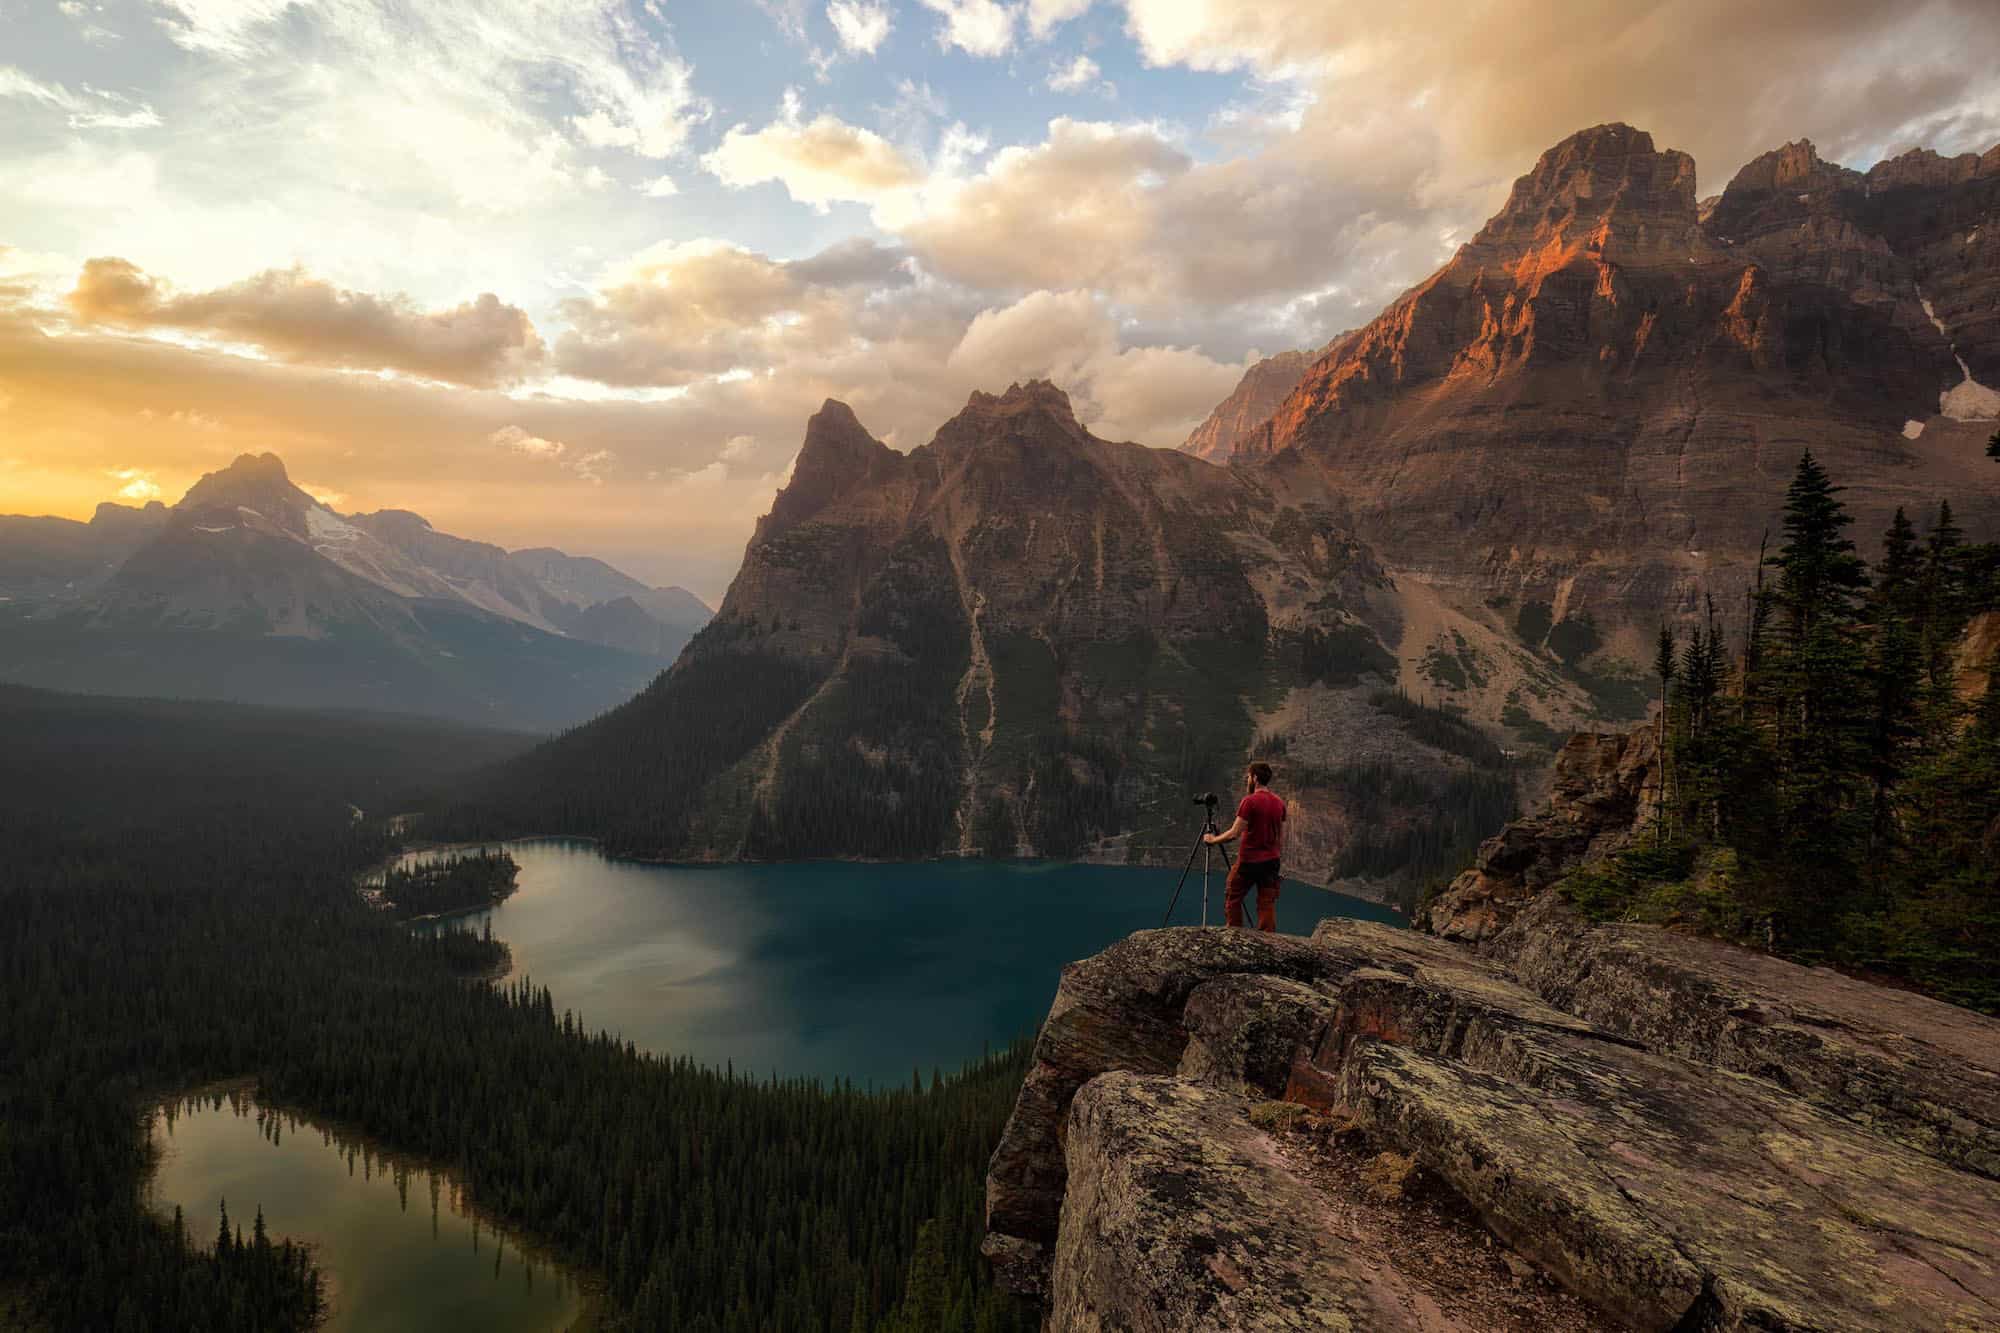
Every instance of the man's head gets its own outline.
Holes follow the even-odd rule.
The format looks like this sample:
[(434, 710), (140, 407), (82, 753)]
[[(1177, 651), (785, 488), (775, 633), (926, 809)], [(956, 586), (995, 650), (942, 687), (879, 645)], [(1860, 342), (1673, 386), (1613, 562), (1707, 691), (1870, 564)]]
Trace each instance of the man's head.
[(1260, 761), (1251, 764), (1247, 770), (1247, 776), (1252, 787), (1268, 787), (1272, 779), (1273, 771), (1268, 763)]

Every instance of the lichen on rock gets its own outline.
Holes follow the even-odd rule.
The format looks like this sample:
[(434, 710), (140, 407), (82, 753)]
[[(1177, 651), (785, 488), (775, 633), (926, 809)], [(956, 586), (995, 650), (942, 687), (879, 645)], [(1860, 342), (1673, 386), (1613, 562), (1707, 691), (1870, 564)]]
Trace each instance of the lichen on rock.
[(1395, 1260), (1357, 1268), (1326, 1203), (1271, 1144), (1330, 1113), (1373, 1143), (1361, 1185), (1391, 1197), (1418, 1173), (1463, 1202), (1510, 1253), (1598, 1310), (1599, 1327), (1670, 1330), (1965, 1330), (2000, 1326), (2000, 1185), (1981, 1172), (2000, 1022), (1648, 927), (1592, 928), (1545, 898), (1480, 951), (1367, 922), (1325, 921), (1309, 941), (1203, 929), (1144, 932), (1068, 969), (989, 1181), (989, 1253), (1000, 1278), (1045, 1300), (1049, 1330), (1334, 1328), (1479, 1329)]

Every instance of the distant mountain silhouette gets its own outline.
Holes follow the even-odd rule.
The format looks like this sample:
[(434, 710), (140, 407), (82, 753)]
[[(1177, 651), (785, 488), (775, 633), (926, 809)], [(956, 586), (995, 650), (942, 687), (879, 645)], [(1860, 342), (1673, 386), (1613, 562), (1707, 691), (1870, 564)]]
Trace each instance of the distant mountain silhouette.
[(103, 506), (89, 524), (46, 518), (0, 518), (0, 679), (86, 691), (419, 712), (516, 728), (555, 729), (598, 714), (643, 688), (706, 620), (706, 608), (682, 588), (652, 589), (603, 563), (546, 549), (518, 553), (438, 532), (413, 512), (339, 515), (292, 484), (278, 456), (243, 455), (227, 468), (203, 476), (173, 508)]

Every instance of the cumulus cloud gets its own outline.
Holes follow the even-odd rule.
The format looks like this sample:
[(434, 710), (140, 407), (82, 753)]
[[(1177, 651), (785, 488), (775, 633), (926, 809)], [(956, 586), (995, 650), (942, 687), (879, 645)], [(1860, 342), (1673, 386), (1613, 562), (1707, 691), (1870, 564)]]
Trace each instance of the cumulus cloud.
[(544, 345), (526, 314), (489, 293), (451, 309), (423, 310), (404, 299), (343, 290), (297, 269), (269, 270), (231, 286), (206, 291), (179, 292), (120, 257), (88, 260), (66, 300), (69, 311), (80, 321), (136, 329), (175, 330), (254, 345), (280, 360), (334, 367), (393, 371), (460, 384), (484, 386), (516, 381), (541, 361)]
[(864, 0), (830, 0), (825, 12), (843, 49), (852, 54), (873, 54), (887, 37), (892, 26), (887, 5)]
[(725, 184), (737, 189), (769, 181), (779, 181), (795, 200), (823, 210), (832, 203), (844, 201), (893, 206), (923, 180), (924, 170), (881, 136), (826, 113), (802, 124), (791, 102), (784, 118), (753, 132), (743, 124), (730, 129), (719, 146), (701, 159), (703, 166)]
[(1008, 306), (986, 310), (973, 319), (947, 360), (947, 368), (961, 382), (977, 386), (996, 386), (1028, 378), (1048, 378), (1070, 391), (1080, 419), (1106, 438), (1162, 445), (1179, 442), (1234, 386), (1246, 368), (1242, 363), (1220, 363), (1193, 349), (1177, 347), (1121, 348), (1117, 322), (1100, 297), (1084, 291), (1037, 291)]
[(585, 452), (573, 451), (563, 442), (534, 435), (517, 425), (511, 424), (491, 433), (488, 438), (491, 443), (511, 452), (541, 461), (560, 465), (587, 482), (601, 484), (605, 473), (615, 461), (616, 455), (609, 449), (596, 449)]
[(880, 270), (866, 261), (873, 255), (840, 251), (793, 267), (740, 247), (712, 240), (653, 246), (613, 272), (592, 296), (566, 301), (562, 311), (572, 327), (555, 344), (556, 365), (563, 373), (612, 385), (678, 386), (739, 370), (764, 371), (795, 355), (814, 354), (849, 336), (849, 313), (862, 297), (839, 289), (875, 277)]
[(1026, 17), (1030, 34), (1038, 40), (1044, 39), (1058, 26), (1085, 13), (1090, 7), (1091, 0), (1028, 0)]
[(1158, 281), (1160, 184), (1190, 170), (1192, 158), (1151, 125), (1118, 125), (1057, 118), (1042, 145), (1001, 148), (981, 172), (940, 197), (902, 231), (931, 267), (957, 281), (988, 290), (1095, 287), (1128, 296)]
[[(1051, 90), (1059, 92), (1078, 92), (1088, 90), (1098, 85), (1101, 71), (1097, 63), (1087, 55), (1078, 54), (1073, 60), (1053, 64), (1045, 85)], [(1108, 90), (1111, 86), (1107, 84), (1103, 88)]]
[[(1245, 365), (1182, 346), (1132, 347), (1121, 336), (1120, 320), (1108, 299), (1083, 290), (1032, 291), (1013, 301), (994, 303), (961, 286), (939, 282), (901, 248), (852, 239), (803, 260), (785, 262), (713, 240), (656, 247), (607, 273), (596, 291), (565, 309), (572, 329), (555, 344), (556, 365), (568, 376), (614, 385), (682, 388), (689, 396), (717, 391), (768, 404), (797, 401), (802, 415), (828, 395), (850, 402), (880, 436), (905, 447), (922, 442), (977, 389), (995, 389), (1032, 376), (1052, 379), (1075, 394), (1080, 417), (1117, 436), (1162, 446), (1174, 444), (1233, 387)], [(721, 461), (735, 463), (751, 452), (773, 464), (756, 441), (785, 437), (790, 431), (742, 428), (729, 433)]]
[[(2000, 133), (2000, 106), (1991, 72), (2000, 57), (2000, 34), (1989, 0), (1935, 0), (1919, 6), (1885, 6), (1861, 0), (1777, 0), (1755, 5), (1699, 0), (1667, 6), (1593, 0), (1469, 7), (1447, 0), (1353, 7), (1303, 0), (1240, 4), (1224, 0), (1124, 0), (1128, 30), (1149, 63), (1313, 81), (1338, 115), (1368, 106), (1393, 106), (1435, 128), (1447, 150), (1439, 167), (1462, 177), (1518, 174), (1539, 151), (1579, 128), (1615, 118), (1652, 130), (1658, 141), (1693, 153), (1709, 187), (1718, 189), (1743, 160), (1805, 133), (1837, 157), (1868, 154), (1943, 113), (1985, 121), (1961, 147), (1985, 146), (1979, 136)], [(1809, 76), (1774, 78), (1772, 60), (1781, 51), (1785, 67)]]
[(564, 443), (533, 435), (516, 425), (508, 425), (492, 433), (489, 437), (490, 441), (499, 447), (531, 457), (553, 461), (560, 458), (566, 451)]
[(943, 20), (938, 29), (937, 40), (940, 47), (960, 49), (973, 56), (991, 58), (1007, 54), (1014, 47), (1017, 12), (1013, 6), (990, 0), (919, 0), (924, 7), (942, 16)]

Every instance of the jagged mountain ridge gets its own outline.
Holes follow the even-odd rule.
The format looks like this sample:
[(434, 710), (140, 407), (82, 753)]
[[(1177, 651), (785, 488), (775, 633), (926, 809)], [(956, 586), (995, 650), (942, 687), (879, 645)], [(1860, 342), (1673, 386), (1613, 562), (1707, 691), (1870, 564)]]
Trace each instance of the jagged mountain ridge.
[[(430, 713), (526, 729), (547, 729), (581, 720), (628, 697), (668, 663), (698, 625), (658, 618), (633, 597), (663, 598), (686, 618), (684, 591), (650, 589), (606, 566), (545, 550), (512, 556), (501, 548), (436, 532), (423, 518), (402, 510), (343, 517), (294, 486), (276, 455), (247, 455), (199, 480), (173, 509), (104, 507), (89, 526), (57, 520), (11, 520), (0, 532), (0, 585), (24, 590), (0, 625), (0, 676), (20, 682), (107, 693), (180, 695), (311, 706), (353, 706)], [(536, 569), (573, 573), (615, 596), (590, 601), (573, 586), (542, 583)], [(63, 554), (65, 579), (41, 577), (51, 548)]]
[[(488, 797), (515, 818), (589, 830), (623, 852), (681, 857), (983, 853), (1179, 858), (1198, 823), (1188, 793), (1233, 781), (1252, 733), (1308, 695), (1360, 736), (1430, 784), (1401, 798), (1404, 808), (1465, 776), (1467, 759), (1408, 740), (1393, 717), (1345, 694), (1394, 681), (1403, 605), (1372, 556), (1313, 511), (1285, 504), (1254, 479), (1178, 453), (1104, 441), (1082, 427), (1057, 387), (1034, 381), (995, 395), (979, 393), (926, 444), (903, 455), (874, 439), (846, 406), (830, 400), (811, 420), (790, 481), (758, 526), (719, 614), (663, 679), (623, 709), (554, 743), (498, 779)], [(1359, 821), (1340, 775), (1296, 773), (1318, 793), (1300, 834), (1300, 871), (1325, 876), (1332, 862), (1312, 856), (1313, 828)], [(1383, 826), (1415, 809), (1375, 810)]]
[(0, 515), (0, 602), (82, 596), (110, 577), (137, 546), (166, 523), (168, 507), (156, 500), (139, 507), (101, 502), (88, 522), (49, 516)]
[(1316, 350), (1291, 350), (1254, 362), (1236, 388), (1189, 436), (1180, 448), (1209, 462), (1226, 463), (1243, 441), (1259, 431), (1316, 362), (1331, 354), (1356, 332), (1350, 329)]
[[(1989, 273), (1977, 243), (1962, 274), (1908, 256), (1958, 238), (1984, 168), (1910, 158), (1860, 194), (1797, 145), (1747, 169), (1711, 206), (1698, 202), (1693, 162), (1624, 125), (1576, 134), (1543, 156), (1472, 243), (1368, 326), (1333, 343), (1227, 468), (1093, 438), (1046, 383), (983, 395), (907, 456), (879, 443), (837, 402), (813, 418), (791, 482), (759, 526), (717, 621), (648, 695), (527, 762), (500, 789), (564, 791), (560, 820), (648, 856), (896, 855), (1010, 850), (1178, 861), (1187, 789), (1230, 781), (1253, 746), (1275, 757), (1294, 803), (1294, 866), (1316, 878), (1415, 865), (1446, 811), (1492, 811), (1480, 784), (1521, 774), (1531, 800), (1567, 730), (1646, 714), (1652, 630), (1714, 590), (1731, 611), (1801, 451), (1809, 445), (1831, 466), (1870, 543), (1896, 503), (1922, 514), (1947, 495), (1976, 533), (2000, 519), (1985, 426), (1935, 414), (1962, 374), (1922, 301), (1955, 310)], [(1882, 198), (1932, 190), (1922, 221), (1897, 221)], [(1233, 430), (1262, 386), (1248, 384), (1210, 420)], [(1838, 225), (1805, 226), (1775, 193), (1838, 213)], [(1456, 711), (1449, 717), (1382, 694), (1395, 686)], [(1933, 409), (1913, 439), (1903, 426), (1927, 402)]]
[(1950, 160), (1915, 152), (1861, 174), (1820, 161), (1809, 143), (1791, 144), (1745, 166), (1703, 218), (1692, 160), (1627, 126), (1610, 124), (1571, 136), (1517, 182), (1505, 207), (1440, 270), (1315, 364), (1265, 424), (1237, 445), (1237, 461), (1271, 470), (1275, 489), (1325, 502), (1392, 566), (1466, 593), (1592, 609), (1606, 620), (1689, 612), (1700, 591), (1740, 588), (1799, 452), (1810, 446), (1847, 488), (1863, 533), (1877, 533), (1898, 504), (1922, 512), (1949, 493), (1983, 524), (2000, 513), (1981, 448), (2000, 403), (1977, 379), (2000, 382), (2000, 328), (1991, 314), (2000, 261), (2000, 151)]

